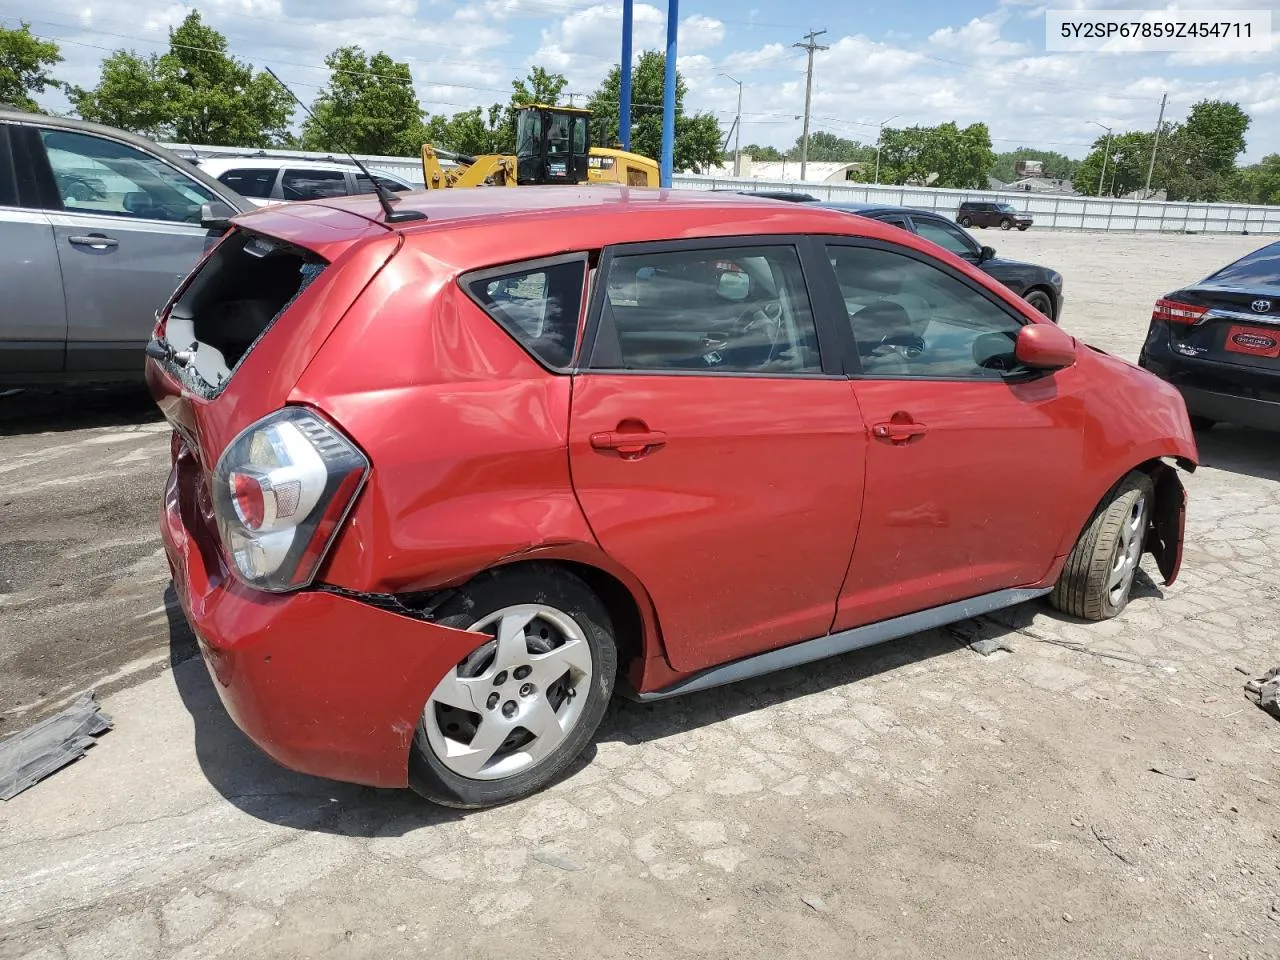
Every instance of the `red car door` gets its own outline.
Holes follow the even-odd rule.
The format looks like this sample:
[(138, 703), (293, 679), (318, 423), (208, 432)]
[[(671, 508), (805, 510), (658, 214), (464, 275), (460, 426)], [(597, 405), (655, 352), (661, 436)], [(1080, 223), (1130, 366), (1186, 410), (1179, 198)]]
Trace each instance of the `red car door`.
[(1082, 471), (1083, 406), (1078, 393), (1085, 387), (1074, 368), (1043, 374), (1019, 369), (1013, 353), (1014, 340), (1025, 318), (975, 283), (922, 253), (882, 244), (833, 243), (827, 248), (853, 332), (861, 371), (851, 383), (869, 432), (864, 508), (857, 546), (840, 597), (835, 629), (843, 629), (1041, 580), (1052, 565)]
[(778, 240), (766, 245), (735, 239), (716, 247), (690, 242), (621, 248), (607, 257), (601, 268), (605, 281), (583, 371), (574, 376), (569, 458), (576, 493), (602, 549), (640, 578), (655, 605), (671, 665), (689, 671), (828, 633), (855, 537), (861, 503), (866, 436), (834, 343), (818, 334), (797, 246)]

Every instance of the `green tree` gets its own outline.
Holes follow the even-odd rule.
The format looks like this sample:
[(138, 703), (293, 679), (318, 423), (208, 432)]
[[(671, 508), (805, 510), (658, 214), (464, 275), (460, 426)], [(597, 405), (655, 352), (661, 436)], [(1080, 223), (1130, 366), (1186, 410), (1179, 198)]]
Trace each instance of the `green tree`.
[[(1111, 137), (1105, 172), (1102, 164), (1104, 151), (1107, 147), (1107, 136), (1102, 136), (1095, 142), (1089, 155), (1078, 166), (1073, 184), (1077, 192), (1087, 195), (1095, 195), (1123, 197), (1144, 187), (1151, 155), (1153, 133), (1147, 132), (1130, 132)], [(1157, 188), (1153, 176), (1153, 190)], [(1103, 187), (1099, 193), (1099, 180)]]
[(397, 62), (383, 51), (368, 57), (358, 45), (337, 48), (324, 59), (331, 72), (329, 84), (310, 107), (314, 115), (303, 122), (301, 142), (304, 149), (335, 151), (344, 149), (359, 153), (399, 156), (416, 156), (424, 139), (423, 117), (407, 63)]
[(984, 123), (975, 123), (961, 130), (953, 121), (933, 127), (914, 127), (906, 129), (884, 129), (881, 140), (880, 179), (882, 183), (913, 183), (955, 188), (985, 188), (987, 173), (994, 164), (995, 158), (988, 129)]
[(1241, 173), (1241, 199), (1251, 203), (1273, 205), (1280, 204), (1280, 154), (1272, 154), (1264, 157), (1259, 163), (1243, 169)]
[(1238, 104), (1224, 101), (1203, 100), (1193, 105), (1183, 126), (1183, 132), (1191, 141), (1189, 145), (1198, 153), (1197, 160), (1203, 167), (1221, 175), (1228, 175), (1234, 172), (1237, 158), (1246, 148), (1245, 134), (1251, 123), (1250, 117), (1242, 111)]
[(1017, 180), (1016, 163), (1020, 160), (1035, 160), (1043, 163), (1043, 176), (1053, 179), (1073, 180), (1080, 162), (1054, 151), (1025, 147), (1020, 147), (1014, 150), (996, 155), (996, 162), (989, 175), (1007, 183)]
[(31, 111), (40, 109), (31, 95), (41, 93), (50, 88), (58, 88), (63, 85), (51, 76), (48, 69), (63, 60), (57, 44), (39, 39), (30, 32), (29, 24), (20, 21), (17, 29), (0, 27), (0, 103), (7, 103)]
[(433, 116), (428, 119), (425, 129), (426, 141), (439, 148), (463, 154), (510, 154), (514, 152), (516, 117), (519, 108), (534, 104), (557, 105), (568, 80), (562, 75), (535, 65), (524, 79), (511, 81), (512, 94), (507, 105), (493, 104), (489, 108), (475, 107), (449, 117)]
[(169, 50), (162, 55), (143, 57), (131, 51), (118, 50), (104, 60), (98, 85), (92, 90), (74, 89), (68, 94), (81, 117), (117, 126), (154, 137), (199, 144), (266, 147), (285, 139), (292, 112), (290, 96), (269, 76), (227, 54), (226, 37), (202, 22), (199, 11), (192, 11), (169, 35)]
[[(633, 71), (632, 86), (632, 150), (656, 161), (660, 161), (662, 140), (662, 108), (664, 84), (665, 55), (656, 51), (644, 51)], [(674, 167), (676, 171), (700, 170), (721, 161), (723, 136), (712, 114), (685, 114), (683, 103), (687, 88), (683, 78), (677, 71), (675, 98), (675, 118)], [(597, 144), (612, 146), (619, 141), (619, 110), (621, 75), (620, 67), (615, 65), (587, 105), (592, 110)]]
[[(874, 161), (875, 155), (875, 145), (865, 145), (857, 141), (840, 137), (827, 131), (817, 131), (810, 134), (807, 159), (814, 162), (833, 162), (846, 163)], [(802, 134), (786, 155), (786, 159), (798, 161), (802, 158)]]
[(786, 155), (775, 147), (771, 146), (763, 146), (755, 144), (751, 144), (742, 147), (742, 153), (751, 157), (754, 161), (771, 162), (778, 162), (786, 159)]

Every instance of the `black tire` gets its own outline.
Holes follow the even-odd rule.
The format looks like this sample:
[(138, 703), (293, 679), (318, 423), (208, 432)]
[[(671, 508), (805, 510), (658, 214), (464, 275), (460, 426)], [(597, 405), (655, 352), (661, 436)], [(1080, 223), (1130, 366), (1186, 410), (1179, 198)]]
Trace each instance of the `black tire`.
[(1197, 432), (1206, 432), (1212, 429), (1216, 425), (1217, 421), (1207, 417), (1195, 415), (1191, 415), (1189, 418), (1192, 429)]
[[(475, 809), (500, 805), (534, 794), (560, 778), (589, 745), (612, 697), (617, 669), (617, 651), (611, 619), (602, 601), (581, 579), (556, 565), (536, 563), (505, 570), (501, 568), (482, 574), (458, 590), (437, 612), (436, 623), (465, 630), (491, 614), (506, 607), (526, 603), (545, 604), (570, 617), (583, 632), (592, 654), (592, 680), (586, 693), (588, 699), (578, 723), (554, 751), (532, 767), (503, 779), (470, 779), (447, 768), (437, 756), (428, 739), (425, 716), (419, 719), (410, 751), (409, 784), (414, 791), (431, 802), (454, 808)], [(432, 692), (423, 691), (424, 703)]]
[(963, 227), (968, 228), (972, 226), (972, 222), (971, 218), (967, 216), (964, 216), (959, 219), (959, 224)]
[(1108, 589), (1108, 581), (1122, 546), (1121, 532), (1140, 498), (1145, 504), (1138, 537), (1145, 541), (1154, 495), (1154, 484), (1146, 474), (1136, 471), (1128, 474), (1114, 487), (1096, 510), (1072, 550), (1050, 598), (1055, 608), (1071, 616), (1093, 621), (1108, 619), (1119, 614), (1127, 604), (1132, 588), (1133, 576), (1118, 597), (1113, 597)]
[(1056, 318), (1054, 312), (1052, 299), (1048, 293), (1042, 290), (1036, 289), (1027, 292), (1024, 298), (1030, 305), (1047, 318), (1056, 322)]
[(1029, 227), (1029, 225), (1019, 225), (1017, 229), (1021, 232), (1025, 232)]
[(1000, 222), (999, 226), (1003, 230), (1007, 231), (1012, 228), (1013, 224), (1012, 221), (1007, 218), (1003, 218)]

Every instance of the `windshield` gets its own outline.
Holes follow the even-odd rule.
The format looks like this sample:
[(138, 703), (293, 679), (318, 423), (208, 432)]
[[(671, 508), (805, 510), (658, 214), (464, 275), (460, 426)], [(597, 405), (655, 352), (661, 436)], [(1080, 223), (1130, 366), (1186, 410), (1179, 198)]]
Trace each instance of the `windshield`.
[(1017, 213), (1016, 209), (1010, 204), (1007, 203), (997, 204), (999, 211), (1007, 213)]
[(518, 156), (536, 156), (540, 151), (541, 129), (541, 120), (540, 113), (535, 110), (528, 110), (519, 115), (517, 130), (516, 152)]

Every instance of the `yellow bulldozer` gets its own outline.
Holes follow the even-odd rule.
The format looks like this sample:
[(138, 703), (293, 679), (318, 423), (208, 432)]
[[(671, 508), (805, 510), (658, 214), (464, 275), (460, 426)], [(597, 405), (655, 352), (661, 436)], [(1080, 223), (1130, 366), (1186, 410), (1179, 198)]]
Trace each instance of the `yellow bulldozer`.
[[(477, 156), (460, 155), (437, 150), (428, 143), (422, 146), (422, 164), (426, 190), (463, 187), (568, 184), (617, 184), (640, 187), (658, 187), (659, 169), (656, 161), (627, 151), (591, 146), (591, 112), (586, 109), (535, 104), (519, 108), (516, 115), (516, 155), (493, 154)], [(457, 165), (446, 169), (441, 162), (442, 157)]]

